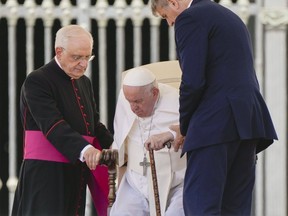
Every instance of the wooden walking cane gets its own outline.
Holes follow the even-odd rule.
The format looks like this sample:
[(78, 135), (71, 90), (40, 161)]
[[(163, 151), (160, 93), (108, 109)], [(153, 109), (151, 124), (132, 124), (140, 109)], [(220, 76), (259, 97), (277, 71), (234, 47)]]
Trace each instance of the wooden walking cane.
[(150, 163), (152, 175), (152, 180), (153, 184), (154, 194), (156, 210), (156, 216), (161, 216), (161, 212), (160, 203), (158, 187), (157, 177), (155, 164), (154, 155), (153, 149), (149, 149)]

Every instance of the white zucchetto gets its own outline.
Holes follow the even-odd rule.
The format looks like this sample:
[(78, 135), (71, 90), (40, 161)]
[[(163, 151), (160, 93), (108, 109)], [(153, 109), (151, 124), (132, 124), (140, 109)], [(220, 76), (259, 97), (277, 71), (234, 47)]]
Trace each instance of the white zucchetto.
[(123, 80), (123, 85), (132, 86), (144, 86), (150, 84), (155, 81), (156, 77), (155, 76), (149, 69), (142, 67), (138, 67), (136, 68), (130, 69), (126, 74)]

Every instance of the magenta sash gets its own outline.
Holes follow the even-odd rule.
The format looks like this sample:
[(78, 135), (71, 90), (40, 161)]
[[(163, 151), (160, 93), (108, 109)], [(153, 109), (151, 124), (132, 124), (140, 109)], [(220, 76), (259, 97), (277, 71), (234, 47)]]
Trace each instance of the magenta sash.
[[(25, 131), (24, 159), (32, 159), (49, 161), (65, 163), (70, 163), (68, 159), (59, 152), (47, 139), (41, 131)], [(96, 169), (91, 171), (91, 174), (88, 180), (88, 185), (93, 201), (95, 207), (99, 216), (107, 216), (108, 202), (109, 187), (108, 180), (109, 182), (108, 175), (108, 168), (105, 166), (97, 166)], [(102, 150), (96, 137), (86, 136), (82, 136), (87, 142), (93, 145), (96, 149)]]

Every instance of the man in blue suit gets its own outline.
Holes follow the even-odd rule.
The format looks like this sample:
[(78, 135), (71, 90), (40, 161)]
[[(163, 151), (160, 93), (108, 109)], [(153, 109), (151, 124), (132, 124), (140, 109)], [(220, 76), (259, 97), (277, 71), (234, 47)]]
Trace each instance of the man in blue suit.
[(255, 174), (256, 154), (269, 146), (277, 136), (268, 110), (259, 90), (259, 86), (254, 69), (252, 47), (249, 33), (245, 25), (238, 16), (228, 9), (210, 0), (151, 0), (152, 11), (155, 15), (159, 15), (167, 21), (170, 26), (175, 26), (175, 37), (179, 62), (183, 73), (180, 88), (180, 133), (185, 137), (182, 154), (187, 153), (187, 170), (185, 176), (183, 201), (185, 214), (189, 216), (212, 215), (251, 215), (251, 209), (252, 193), (255, 181)]

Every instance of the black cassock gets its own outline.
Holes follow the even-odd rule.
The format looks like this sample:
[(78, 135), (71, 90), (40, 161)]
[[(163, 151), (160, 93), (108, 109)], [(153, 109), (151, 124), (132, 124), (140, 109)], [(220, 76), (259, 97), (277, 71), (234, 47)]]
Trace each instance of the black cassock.
[(42, 131), (46, 137), (56, 148), (60, 152), (71, 162), (65, 163), (37, 160), (23, 160), (21, 167), (18, 185), (16, 190), (12, 213), (12, 215), (22, 215), (33, 216), (50, 215), (48, 216), (84, 215), (87, 179), (90, 171), (84, 162), (80, 162), (79, 157), (80, 153), (87, 143), (80, 135), (96, 136), (98, 139), (102, 148), (109, 148), (113, 141), (113, 136), (102, 123), (99, 122), (99, 115), (97, 111), (92, 88), (90, 80), (86, 76), (82, 76), (79, 80), (71, 79), (58, 65), (54, 59), (52, 61), (40, 68), (30, 73), (23, 84), (21, 91), (20, 102), (21, 120), (25, 131)]

